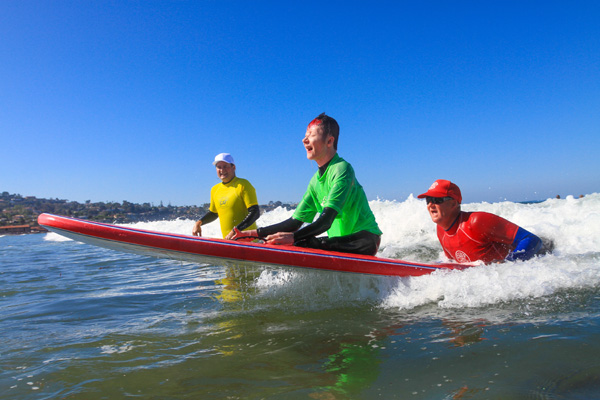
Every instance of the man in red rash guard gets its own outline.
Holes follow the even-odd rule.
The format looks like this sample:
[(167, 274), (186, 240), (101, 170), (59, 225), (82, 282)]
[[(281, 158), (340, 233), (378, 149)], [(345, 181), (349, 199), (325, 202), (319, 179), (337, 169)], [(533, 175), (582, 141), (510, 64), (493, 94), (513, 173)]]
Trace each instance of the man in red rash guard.
[(457, 185), (447, 180), (440, 179), (435, 181), (426, 193), (421, 194), (417, 198), (426, 198), (427, 208), (433, 222), (437, 224), (437, 235), (446, 256), (460, 263), (479, 261), (486, 263), (503, 261), (526, 260), (534, 256), (542, 248), (542, 240), (535, 235), (507, 220), (491, 213), (483, 212), (461, 212), (462, 195)]

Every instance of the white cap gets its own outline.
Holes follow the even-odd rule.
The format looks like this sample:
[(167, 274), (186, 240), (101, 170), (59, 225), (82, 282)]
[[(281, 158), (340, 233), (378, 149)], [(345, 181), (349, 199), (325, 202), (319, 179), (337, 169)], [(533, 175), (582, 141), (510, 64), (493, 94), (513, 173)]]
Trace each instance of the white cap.
[(219, 162), (223, 161), (228, 163), (230, 164), (234, 164), (234, 160), (230, 153), (221, 153), (216, 156), (215, 157), (213, 164), (214, 165), (215, 165)]

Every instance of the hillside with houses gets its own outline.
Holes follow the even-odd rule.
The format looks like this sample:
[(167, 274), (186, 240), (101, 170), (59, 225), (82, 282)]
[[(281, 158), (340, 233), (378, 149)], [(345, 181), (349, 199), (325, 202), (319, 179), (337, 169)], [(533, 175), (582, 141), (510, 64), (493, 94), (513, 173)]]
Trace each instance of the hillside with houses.
[[(37, 216), (42, 213), (48, 213), (108, 223), (126, 223), (142, 221), (172, 220), (179, 218), (197, 220), (207, 212), (209, 204), (204, 204), (200, 206), (177, 206), (160, 204), (156, 205), (149, 203), (138, 204), (127, 201), (120, 202), (93, 202), (89, 200), (83, 203), (61, 199), (46, 199), (33, 196), (23, 196), (19, 194), (11, 194), (5, 191), (0, 194), (0, 234), (16, 233), (17, 234), (44, 231), (37, 223)], [(279, 207), (291, 208), (296, 206), (279, 202), (270, 202), (269, 204), (260, 206), (263, 212)]]

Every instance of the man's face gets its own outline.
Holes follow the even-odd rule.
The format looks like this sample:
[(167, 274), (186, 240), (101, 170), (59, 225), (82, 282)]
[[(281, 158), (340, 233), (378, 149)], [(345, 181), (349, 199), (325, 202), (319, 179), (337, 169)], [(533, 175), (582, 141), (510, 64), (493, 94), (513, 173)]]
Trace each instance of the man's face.
[(235, 165), (228, 163), (224, 161), (219, 161), (216, 165), (216, 171), (219, 178), (223, 183), (227, 183), (231, 181), (235, 176)]
[(307, 129), (303, 142), (305, 148), (307, 153), (307, 158), (316, 162), (320, 166), (326, 163), (329, 159), (328, 147), (332, 147), (334, 138), (332, 136), (326, 137), (324, 136), (322, 126), (315, 124), (311, 124)]
[(445, 229), (449, 229), (459, 212), (459, 203), (455, 200), (451, 198), (438, 198), (435, 197), (431, 198), (427, 198), (427, 209), (433, 222)]

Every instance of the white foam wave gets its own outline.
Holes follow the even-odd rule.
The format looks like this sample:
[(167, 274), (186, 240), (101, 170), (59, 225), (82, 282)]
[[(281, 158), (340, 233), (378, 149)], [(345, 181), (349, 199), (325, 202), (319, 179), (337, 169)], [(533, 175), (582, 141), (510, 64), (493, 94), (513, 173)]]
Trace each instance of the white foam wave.
[(66, 237), (53, 232), (49, 232), (45, 234), (43, 239), (46, 241), (55, 242), (60, 242), (71, 241), (72, 239)]
[(290, 299), (296, 303), (304, 302), (304, 309), (314, 308), (318, 309), (339, 306), (343, 304), (355, 304), (365, 302), (377, 304), (397, 287), (398, 283), (402, 278), (396, 277), (378, 276), (303, 269), (269, 268), (261, 272), (260, 276), (256, 279), (255, 284), (259, 289), (263, 297), (276, 299), (278, 304), (285, 305), (284, 299)]
[(489, 305), (536, 298), (551, 297), (568, 290), (585, 290), (600, 287), (600, 252), (576, 257), (563, 257), (551, 255), (524, 262), (507, 263), (477, 266), (461, 271), (437, 271), (429, 275), (403, 278), (395, 277), (386, 277), (307, 270), (266, 269), (262, 272), (255, 283), (264, 297), (277, 299), (279, 304), (286, 305), (285, 300), (304, 303), (305, 308), (337, 307), (344, 305), (370, 302), (383, 308), (409, 310), (424, 306), (433, 306), (446, 309), (457, 309), (483, 307)]
[(600, 255), (576, 259), (556, 257), (551, 255), (526, 262), (507, 263), (479, 266), (462, 271), (437, 271), (430, 275), (410, 278), (402, 281), (391, 294), (382, 301), (382, 306), (409, 309), (431, 303), (443, 308), (477, 307), (523, 299), (553, 295), (560, 291), (572, 289), (584, 289), (600, 286)]

